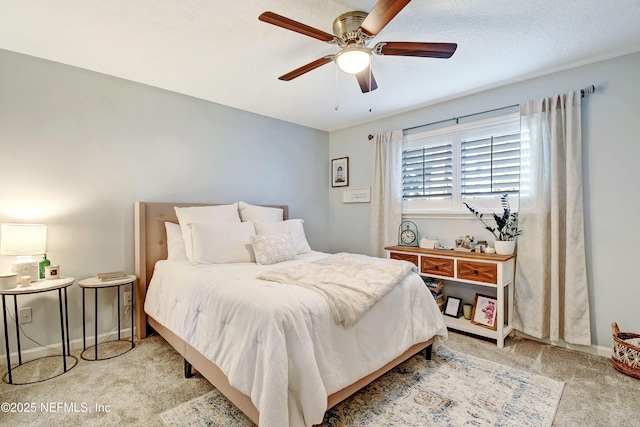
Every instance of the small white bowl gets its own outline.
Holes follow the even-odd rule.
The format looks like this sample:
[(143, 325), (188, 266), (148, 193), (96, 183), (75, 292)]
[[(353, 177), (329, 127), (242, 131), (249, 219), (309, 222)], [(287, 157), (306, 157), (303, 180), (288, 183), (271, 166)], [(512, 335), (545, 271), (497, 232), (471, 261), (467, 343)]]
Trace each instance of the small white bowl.
[(0, 273), (0, 289), (11, 289), (16, 287), (17, 285), (17, 273)]

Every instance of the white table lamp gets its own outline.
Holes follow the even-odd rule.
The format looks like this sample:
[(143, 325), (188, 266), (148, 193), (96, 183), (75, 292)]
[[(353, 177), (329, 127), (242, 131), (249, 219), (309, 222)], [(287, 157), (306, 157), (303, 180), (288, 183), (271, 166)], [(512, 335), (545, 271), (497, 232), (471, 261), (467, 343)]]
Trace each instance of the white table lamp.
[(33, 282), (39, 280), (39, 261), (33, 258), (33, 254), (43, 254), (46, 250), (46, 240), (47, 226), (42, 224), (2, 224), (0, 227), (0, 255), (10, 255), (19, 257), (16, 261), (12, 262), (12, 272), (17, 273), (18, 281), (24, 276), (30, 276), (29, 282)]

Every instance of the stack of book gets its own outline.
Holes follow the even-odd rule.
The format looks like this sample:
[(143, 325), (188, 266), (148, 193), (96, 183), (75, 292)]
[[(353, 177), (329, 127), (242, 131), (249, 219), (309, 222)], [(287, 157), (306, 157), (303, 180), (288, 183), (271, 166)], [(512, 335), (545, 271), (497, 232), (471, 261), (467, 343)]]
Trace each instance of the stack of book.
[(97, 273), (97, 277), (100, 282), (122, 279), (127, 277), (127, 274), (122, 271), (115, 271), (113, 272)]
[(436, 302), (440, 310), (444, 312), (444, 296), (442, 292), (444, 284), (443, 280), (438, 278), (425, 277), (424, 280), (427, 287), (430, 291)]

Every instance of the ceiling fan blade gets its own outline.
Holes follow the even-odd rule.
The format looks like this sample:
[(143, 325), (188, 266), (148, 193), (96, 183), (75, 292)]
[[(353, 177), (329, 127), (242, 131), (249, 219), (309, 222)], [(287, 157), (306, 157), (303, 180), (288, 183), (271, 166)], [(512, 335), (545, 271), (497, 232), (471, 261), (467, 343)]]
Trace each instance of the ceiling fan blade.
[(423, 43), (419, 42), (380, 42), (374, 47), (373, 52), (379, 54), (385, 55), (404, 56), (426, 57), (433, 58), (450, 58), (457, 49), (457, 43), (431, 43), (427, 42)]
[(369, 36), (374, 36), (380, 32), (411, 0), (379, 0), (362, 23), (360, 29)]
[(370, 66), (364, 70), (356, 74), (356, 77), (360, 86), (362, 93), (367, 93), (374, 90), (378, 88), (376, 81), (372, 73), (370, 73)]
[(309, 26), (290, 19), (272, 12), (264, 12), (259, 16), (259, 20), (308, 36), (322, 41), (329, 42), (333, 41), (334, 37), (333, 35)]
[(279, 80), (289, 81), (300, 76), (321, 66), (333, 61), (333, 55), (329, 55), (311, 62), (288, 73), (279, 77)]

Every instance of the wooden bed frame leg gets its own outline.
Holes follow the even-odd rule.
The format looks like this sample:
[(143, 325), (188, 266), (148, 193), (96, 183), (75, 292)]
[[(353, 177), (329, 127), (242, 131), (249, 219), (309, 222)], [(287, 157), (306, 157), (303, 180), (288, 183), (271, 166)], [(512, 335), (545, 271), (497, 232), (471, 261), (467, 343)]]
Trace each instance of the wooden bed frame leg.
[(185, 358), (184, 361), (184, 374), (185, 378), (191, 378), (193, 375), (193, 367)]
[(430, 345), (425, 348), (425, 356), (427, 360), (431, 360), (432, 358), (432, 345)]

